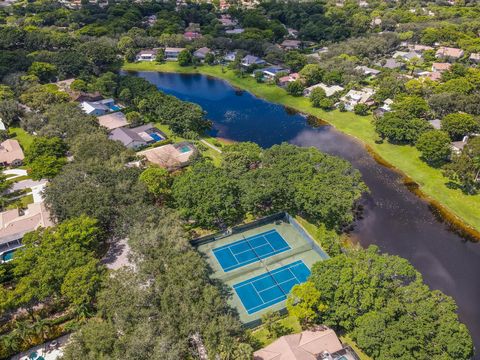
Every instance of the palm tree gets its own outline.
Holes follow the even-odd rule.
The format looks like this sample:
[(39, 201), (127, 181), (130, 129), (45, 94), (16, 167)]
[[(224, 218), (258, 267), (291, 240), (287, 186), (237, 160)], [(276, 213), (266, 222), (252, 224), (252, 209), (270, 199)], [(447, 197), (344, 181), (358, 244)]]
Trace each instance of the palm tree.
[(47, 335), (50, 329), (49, 323), (44, 319), (38, 318), (36, 322), (33, 325), (33, 331), (36, 336), (41, 339), (42, 343), (43, 342), (47, 339)]
[[(1, 348), (7, 350), (7, 351), (16, 352), (20, 350), (20, 343), (19, 339), (14, 332), (8, 334), (1, 337), (0, 338), (0, 342)], [(0, 356), (7, 355), (9, 354), (7, 353), (3, 354), (1, 353), (0, 352)]]
[(13, 333), (16, 337), (24, 343), (29, 343), (29, 339), (32, 333), (32, 329), (27, 321), (17, 321)]

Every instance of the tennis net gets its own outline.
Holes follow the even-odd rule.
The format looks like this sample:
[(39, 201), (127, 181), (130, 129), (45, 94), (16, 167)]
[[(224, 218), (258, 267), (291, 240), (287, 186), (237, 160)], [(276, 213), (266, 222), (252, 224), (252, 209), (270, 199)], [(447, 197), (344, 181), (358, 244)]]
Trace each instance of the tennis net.
[[(265, 270), (270, 273), (269, 267), (273, 265), (286, 265), (291, 262), (292, 258), (300, 254), (313, 250), (312, 244), (306, 244), (302, 245), (281, 253), (265, 259), (261, 259), (253, 248), (252, 250), (258, 259), (255, 263), (252, 263), (216, 277), (225, 282), (235, 279), (242, 281), (252, 276), (259, 270)], [(252, 247), (250, 243), (246, 240), (250, 247)]]

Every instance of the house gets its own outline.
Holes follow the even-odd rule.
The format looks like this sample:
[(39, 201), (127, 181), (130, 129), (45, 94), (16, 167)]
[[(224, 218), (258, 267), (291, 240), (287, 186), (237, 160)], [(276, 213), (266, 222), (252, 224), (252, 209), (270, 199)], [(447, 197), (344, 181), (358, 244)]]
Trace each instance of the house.
[(302, 42), (298, 40), (287, 40), (289, 39), (285, 40), (279, 45), (285, 50), (295, 50), (300, 49)]
[(276, 75), (282, 73), (287, 73), (291, 72), (287, 69), (277, 66), (272, 66), (267, 68), (255, 70), (253, 74), (254, 75), (257, 73), (262, 73), (263, 77), (263, 78), (271, 80), (271, 79), (275, 78)]
[(235, 61), (237, 53), (236, 51), (232, 51), (234, 52), (230, 52), (225, 55), (223, 59), (228, 62), (232, 62)]
[(371, 68), (370, 68), (366, 66), (358, 66), (354, 69), (362, 73), (367, 76), (376, 76), (381, 73), (381, 72), (382, 71)]
[(432, 66), (432, 72), (435, 72), (442, 73), (442, 72), (450, 70), (451, 66), (451, 64), (449, 63), (433, 63)]
[(471, 55), (470, 53), (469, 60), (475, 63), (480, 63), (480, 53), (472, 53)]
[(109, 130), (111, 130), (129, 125), (125, 115), (121, 112), (113, 112), (115, 113), (110, 113), (105, 115), (99, 116), (97, 119), (100, 125), (108, 129)]
[(385, 64), (382, 65), (383, 68), (394, 70), (397, 69), (401, 69), (405, 67), (405, 64), (396, 60), (397, 59), (391, 58), (386, 60)]
[(323, 83), (320, 83), (309, 87), (304, 90), (303, 94), (307, 97), (311, 95), (312, 91), (316, 88), (321, 88), (324, 90), (327, 97), (330, 97), (336, 93), (339, 92), (343, 91), (345, 89), (342, 87), (337, 85), (329, 86)]
[(288, 83), (298, 80), (300, 77), (301, 76), (297, 73), (293, 73), (279, 78), (278, 83), (278, 84), (280, 87), (284, 87), (288, 85)]
[(439, 59), (450, 60), (457, 60), (465, 55), (463, 50), (458, 48), (444, 47), (440, 47), (436, 52), (435, 57)]
[(147, 142), (138, 134), (134, 131), (128, 128), (122, 127), (112, 130), (109, 134), (108, 139), (121, 142), (124, 146), (130, 149), (136, 149), (147, 145)]
[(158, 49), (144, 49), (146, 50), (141, 50), (136, 56), (136, 61), (155, 61), (158, 51)]
[(409, 61), (413, 59), (414, 58), (421, 58), (421, 54), (413, 51), (406, 52), (402, 51), (396, 51), (393, 55), (392, 57), (395, 59), (401, 59), (407, 61)]
[(190, 41), (201, 38), (202, 36), (199, 32), (191, 31), (187, 31), (184, 33), (184, 37), (185, 39)]
[(137, 149), (144, 146), (166, 139), (166, 135), (151, 124), (144, 125), (132, 128), (120, 127), (113, 130), (109, 133), (109, 139), (116, 141), (120, 141), (125, 147), (132, 149)]
[(6, 131), (6, 129), (7, 129), (5, 124), (4, 123), (2, 118), (0, 118), (0, 131)]
[(434, 48), (430, 46), (423, 45), (417, 44), (410, 44), (409, 46), (408, 44), (408, 48), (411, 52), (415, 52), (421, 54), (426, 51), (430, 51), (435, 49)]
[(266, 61), (262, 59), (252, 55), (247, 55), (242, 59), (241, 64), (241, 65), (248, 68), (249, 67), (254, 65), (259, 66), (266, 64)]
[(352, 349), (348, 346), (343, 345), (333, 330), (324, 326), (317, 326), (309, 330), (306, 330), (300, 333), (283, 336), (279, 338), (269, 345), (253, 353), (253, 360), (317, 360), (321, 359), (330, 360), (356, 360), (359, 358)]
[(229, 9), (230, 8), (230, 4), (225, 0), (220, 0), (219, 6), (220, 4), (220, 9), (221, 11), (225, 11)]
[(85, 101), (80, 104), (81, 107), (84, 112), (89, 115), (99, 116), (104, 115), (109, 112), (118, 110), (120, 109), (115, 103), (113, 99), (109, 98), (110, 99), (103, 99), (95, 102)]
[(212, 51), (210, 49), (206, 47), (203, 47), (197, 50), (193, 53), (193, 56), (201, 60), (204, 60), (207, 54), (208, 54)]
[(389, 98), (387, 98), (379, 109), (383, 110), (385, 112), (390, 112), (391, 110), (391, 105), (393, 104), (393, 100)]
[(165, 60), (170, 61), (176, 61), (178, 60), (178, 56), (185, 48), (170, 47), (166, 47), (164, 51), (165, 55)]
[(0, 213), (0, 262), (8, 261), (11, 257), (6, 257), (16, 249), (22, 246), (21, 240), (26, 233), (33, 231), (40, 227), (46, 228), (53, 225), (48, 211), (43, 203), (34, 203), (28, 205), (26, 210), (14, 209), (5, 211)]
[(363, 104), (372, 105), (373, 101), (372, 97), (375, 93), (374, 89), (368, 88), (364, 88), (361, 90), (351, 90), (346, 94), (339, 99), (345, 104), (345, 108), (351, 112), (357, 104)]
[(196, 149), (193, 144), (186, 142), (175, 144), (169, 144), (162, 146), (156, 147), (139, 152), (138, 155), (145, 157), (146, 160), (153, 164), (160, 166), (169, 170), (174, 170), (187, 165), (192, 158), (195, 153), (196, 155)]
[(22, 149), (18, 141), (13, 139), (8, 139), (0, 143), (0, 164), (3, 166), (21, 166), (24, 158), (24, 154)]
[(233, 19), (228, 15), (226, 15), (222, 14), (219, 20), (222, 25), (226, 28), (232, 28), (236, 26), (237, 25), (237, 21)]

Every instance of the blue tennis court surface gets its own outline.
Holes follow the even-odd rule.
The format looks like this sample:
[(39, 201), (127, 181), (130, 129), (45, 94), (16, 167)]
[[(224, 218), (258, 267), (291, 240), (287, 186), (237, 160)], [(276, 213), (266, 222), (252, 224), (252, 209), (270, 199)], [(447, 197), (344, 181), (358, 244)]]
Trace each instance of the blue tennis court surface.
[(252, 314), (263, 309), (285, 300), (292, 287), (298, 284), (305, 282), (310, 274), (309, 268), (300, 260), (282, 267), (260, 275), (237, 284), (233, 286), (248, 314)]
[(285, 251), (290, 249), (289, 245), (275, 229), (262, 233), (213, 249), (213, 253), (224, 271), (227, 272), (258, 261)]

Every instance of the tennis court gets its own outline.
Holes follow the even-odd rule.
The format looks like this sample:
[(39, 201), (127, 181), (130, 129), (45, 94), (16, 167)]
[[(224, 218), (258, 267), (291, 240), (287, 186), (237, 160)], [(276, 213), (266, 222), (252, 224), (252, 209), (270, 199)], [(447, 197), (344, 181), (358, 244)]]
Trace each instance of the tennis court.
[(213, 249), (212, 251), (224, 272), (228, 272), (249, 264), (250, 264), (291, 249), (286, 240), (274, 229), (268, 231), (248, 237), (232, 243)]
[(285, 300), (293, 286), (305, 282), (310, 274), (309, 268), (305, 264), (300, 260), (260, 275), (239, 283), (233, 286), (234, 289), (240, 299), (248, 314), (252, 314), (263, 309)]

